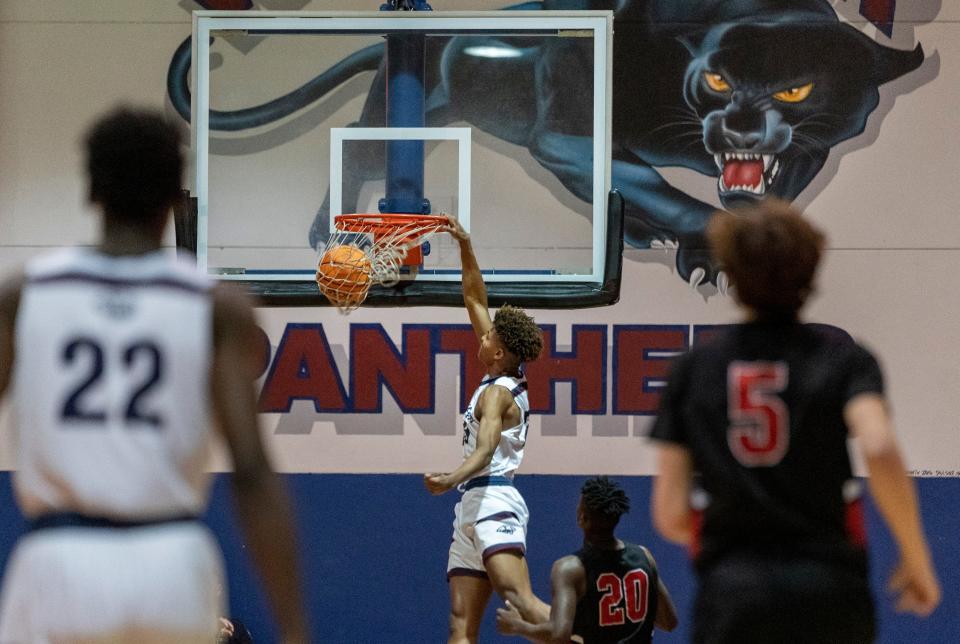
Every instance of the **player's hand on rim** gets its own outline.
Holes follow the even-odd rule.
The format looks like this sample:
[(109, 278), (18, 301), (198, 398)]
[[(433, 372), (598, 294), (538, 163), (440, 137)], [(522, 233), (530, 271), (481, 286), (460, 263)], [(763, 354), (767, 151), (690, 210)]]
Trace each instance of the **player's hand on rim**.
[(449, 233), (452, 236), (459, 242), (464, 242), (469, 241), (470, 237), (456, 217), (445, 213), (440, 213), (446, 217), (448, 223), (440, 228), (441, 231)]
[(444, 473), (426, 473), (424, 476), (424, 483), (428, 491), (434, 495), (439, 495), (444, 493), (451, 489), (454, 485), (450, 482), (448, 474)]

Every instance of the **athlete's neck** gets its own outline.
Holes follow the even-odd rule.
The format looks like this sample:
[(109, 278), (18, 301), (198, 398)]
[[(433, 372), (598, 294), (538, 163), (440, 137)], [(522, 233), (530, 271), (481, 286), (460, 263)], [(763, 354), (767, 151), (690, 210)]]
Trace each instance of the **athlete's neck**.
[(98, 249), (101, 253), (112, 256), (135, 255), (140, 255), (152, 252), (160, 249), (166, 221), (166, 216), (142, 222), (129, 222), (117, 217), (104, 216), (102, 222), (102, 232)]
[(621, 550), (625, 547), (623, 542), (612, 534), (600, 534), (584, 533), (584, 545), (600, 550)]
[(519, 378), (522, 376), (519, 365), (505, 365), (498, 362), (495, 362), (489, 366), (487, 370), (489, 375), (493, 377), (507, 376), (515, 378)]
[(747, 323), (795, 323), (800, 322), (799, 312), (795, 311), (791, 312), (770, 312), (762, 311), (742, 304), (744, 315), (743, 321)]

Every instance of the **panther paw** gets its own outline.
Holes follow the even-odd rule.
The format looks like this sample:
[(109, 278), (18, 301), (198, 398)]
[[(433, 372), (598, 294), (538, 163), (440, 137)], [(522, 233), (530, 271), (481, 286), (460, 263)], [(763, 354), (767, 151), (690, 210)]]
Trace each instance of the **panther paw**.
[(692, 290), (696, 290), (705, 285), (714, 285), (720, 294), (726, 295), (731, 288), (729, 277), (713, 259), (704, 244), (688, 244), (681, 240), (677, 255), (676, 264), (678, 273), (688, 284)]

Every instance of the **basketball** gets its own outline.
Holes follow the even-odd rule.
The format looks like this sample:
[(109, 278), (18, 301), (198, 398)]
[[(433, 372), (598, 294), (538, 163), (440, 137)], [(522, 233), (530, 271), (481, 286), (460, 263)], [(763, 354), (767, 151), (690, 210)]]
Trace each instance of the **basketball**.
[(316, 275), (316, 280), (322, 293), (334, 304), (341, 307), (358, 305), (365, 297), (370, 285), (371, 273), (371, 262), (363, 250), (351, 245), (339, 245), (331, 248), (325, 252), (320, 261)]

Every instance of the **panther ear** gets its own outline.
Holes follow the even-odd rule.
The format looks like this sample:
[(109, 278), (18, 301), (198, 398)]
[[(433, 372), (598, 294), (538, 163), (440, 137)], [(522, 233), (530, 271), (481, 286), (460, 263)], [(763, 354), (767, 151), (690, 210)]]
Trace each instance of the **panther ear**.
[(676, 40), (686, 48), (692, 57), (696, 58), (700, 53), (701, 47), (708, 31), (704, 29), (686, 33), (676, 37)]
[(919, 44), (912, 50), (902, 50), (884, 46), (878, 43), (872, 38), (849, 25), (839, 25), (834, 29), (840, 29), (837, 33), (840, 38), (837, 46), (846, 48), (847, 53), (844, 55), (848, 61), (861, 61), (862, 77), (877, 85), (889, 82), (917, 69), (924, 61), (923, 47)]
[(922, 46), (919, 42), (913, 50), (902, 50), (891, 48), (876, 44), (874, 49), (875, 63), (875, 78), (878, 84), (882, 84), (891, 81), (917, 69), (924, 62), (924, 52)]

